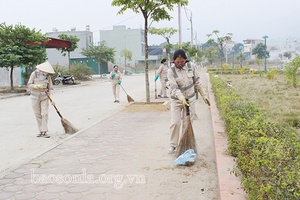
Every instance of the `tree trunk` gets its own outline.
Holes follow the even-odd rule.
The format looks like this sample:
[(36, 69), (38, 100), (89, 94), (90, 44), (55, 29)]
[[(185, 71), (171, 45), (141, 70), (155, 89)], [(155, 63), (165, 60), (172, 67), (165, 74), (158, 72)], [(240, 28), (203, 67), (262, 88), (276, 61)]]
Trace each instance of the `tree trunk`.
[(13, 68), (15, 67), (11, 66), (10, 79), (10, 84), (11, 90), (14, 90), (13, 81)]
[(168, 58), (167, 57), (168, 61), (168, 67), (172, 66), (171, 65), (171, 51), (169, 38), (167, 38), (167, 42), (168, 46), (167, 51), (167, 56)]
[(145, 15), (144, 17), (145, 21), (144, 31), (146, 32), (144, 32), (145, 48), (145, 75), (146, 91), (146, 102), (149, 103), (150, 103), (150, 94), (149, 83), (148, 66), (148, 19)]
[(125, 60), (124, 71), (124, 75), (126, 75), (126, 57), (125, 55)]
[(102, 73), (101, 66), (101, 60), (98, 60), (98, 64), (99, 74), (101, 78), (101, 73), (102, 75), (101, 71)]

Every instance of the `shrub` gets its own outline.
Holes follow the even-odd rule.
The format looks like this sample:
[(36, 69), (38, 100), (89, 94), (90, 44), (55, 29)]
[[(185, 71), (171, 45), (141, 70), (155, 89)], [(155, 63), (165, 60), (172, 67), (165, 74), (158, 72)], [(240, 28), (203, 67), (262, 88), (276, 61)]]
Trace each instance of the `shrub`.
[(247, 68), (248, 67), (243, 66), (243, 67), (239, 69), (240, 74), (245, 74), (245, 72)]
[(60, 64), (57, 64), (53, 66), (55, 73), (56, 74), (51, 74), (51, 78), (53, 82), (58, 75), (58, 73), (61, 73), (62, 76), (68, 75), (69, 73), (68, 69), (59, 65)]
[(223, 63), (222, 66), (222, 70), (226, 70), (230, 69), (230, 65), (227, 63)]
[(266, 76), (268, 80), (270, 80), (274, 79), (274, 77), (277, 72), (277, 70), (275, 69), (272, 70), (267, 72)]
[(76, 63), (72, 65), (71, 66), (71, 70), (70, 70), (72, 75), (74, 75), (75, 79), (80, 80), (87, 80), (91, 78), (91, 76), (93, 73), (92, 69), (87, 66), (86, 64), (80, 63)]
[(298, 54), (292, 61), (292, 62), (286, 65), (285, 68), (285, 73), (287, 78), (287, 82), (292, 85), (294, 86), (292, 87), (296, 87), (298, 82), (299, 82), (299, 78), (297, 76), (297, 72), (300, 65), (300, 57)]
[(293, 129), (282, 125), (268, 122), (263, 114), (250, 103), (242, 99), (232, 87), (226, 87), (226, 82), (211, 75), (211, 81), (217, 104), (220, 114), (224, 121), (229, 140), (228, 147), (229, 153), (236, 157), (236, 166), (234, 170), (235, 174), (241, 174), (242, 183), (248, 195), (248, 199), (252, 200), (287, 199), (285, 200), (299, 199), (300, 195), (300, 141)]

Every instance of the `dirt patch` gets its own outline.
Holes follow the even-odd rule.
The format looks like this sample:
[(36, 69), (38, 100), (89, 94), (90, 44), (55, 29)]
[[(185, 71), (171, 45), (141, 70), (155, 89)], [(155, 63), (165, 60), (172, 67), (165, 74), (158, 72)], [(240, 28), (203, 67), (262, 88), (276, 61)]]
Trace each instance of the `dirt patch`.
[(133, 112), (137, 112), (154, 111), (168, 111), (169, 109), (169, 102), (167, 101), (163, 102), (152, 102), (148, 103), (144, 102), (135, 102), (125, 105), (125, 111)]

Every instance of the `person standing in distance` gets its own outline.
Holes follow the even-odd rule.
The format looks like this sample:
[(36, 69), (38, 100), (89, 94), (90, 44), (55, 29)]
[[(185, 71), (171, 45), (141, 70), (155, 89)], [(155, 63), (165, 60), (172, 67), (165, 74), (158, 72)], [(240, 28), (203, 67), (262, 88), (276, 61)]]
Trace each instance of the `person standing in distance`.
[(167, 96), (167, 92), (166, 87), (168, 79), (167, 78), (167, 72), (168, 68), (167, 64), (166, 59), (163, 59), (161, 62), (161, 64), (157, 72), (157, 74), (155, 78), (155, 80), (156, 82), (159, 77), (160, 79), (161, 85), (161, 89), (159, 94), (158, 97), (168, 98)]
[(119, 69), (118, 65), (114, 65), (113, 70), (114, 71), (111, 71), (110, 75), (112, 86), (113, 93), (114, 97), (114, 103), (118, 103), (120, 102), (119, 99), (119, 92), (122, 79), (121, 78), (121, 72), (117, 69)]
[(179, 49), (174, 52), (173, 59), (170, 69), (168, 69), (167, 76), (170, 85), (171, 103), (171, 118), (170, 133), (171, 131), (170, 146), (168, 151), (169, 155), (175, 153), (178, 144), (180, 132), (181, 122), (181, 114), (182, 112), (184, 117), (186, 116), (184, 107), (189, 105), (191, 121), (195, 118), (195, 103), (196, 99), (195, 95), (195, 91), (198, 91), (206, 104), (211, 105), (204, 90), (197, 72), (194, 66), (187, 58), (185, 51), (181, 49)]
[(49, 62), (45, 62), (36, 66), (36, 70), (31, 73), (28, 83), (27, 83), (30, 94), (32, 105), (33, 110), (37, 121), (39, 132), (40, 133), (36, 136), (39, 137), (49, 138), (50, 136), (46, 133), (48, 133), (48, 118), (49, 104), (49, 100), (46, 94), (46, 92), (48, 92), (53, 89), (53, 85), (50, 74), (54, 74), (55, 73), (53, 68)]

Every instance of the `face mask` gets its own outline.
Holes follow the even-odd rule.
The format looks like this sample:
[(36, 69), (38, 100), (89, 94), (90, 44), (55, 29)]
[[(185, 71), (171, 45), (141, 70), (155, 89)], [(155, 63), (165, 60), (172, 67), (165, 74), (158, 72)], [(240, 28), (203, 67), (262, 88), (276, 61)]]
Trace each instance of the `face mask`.
[(182, 69), (185, 65), (185, 63), (178, 64), (174, 63), (176, 68)]
[(117, 72), (118, 70), (118, 68), (114, 68), (114, 71)]

